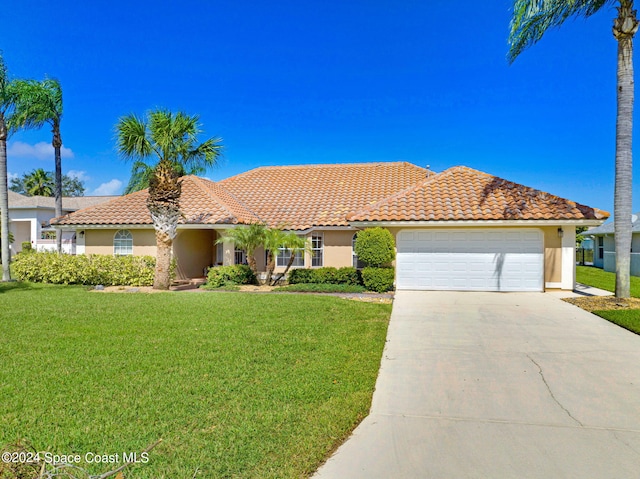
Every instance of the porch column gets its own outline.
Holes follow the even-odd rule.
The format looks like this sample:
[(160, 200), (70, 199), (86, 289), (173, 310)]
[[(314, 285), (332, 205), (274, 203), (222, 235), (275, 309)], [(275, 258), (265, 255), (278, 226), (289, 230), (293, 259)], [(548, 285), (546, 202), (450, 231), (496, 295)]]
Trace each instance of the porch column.
[[(235, 244), (231, 241), (223, 241), (223, 266), (235, 265)], [(226, 231), (219, 231), (219, 236), (224, 236), (226, 233)]]
[(563, 226), (562, 249), (562, 266), (561, 289), (571, 291), (575, 289), (576, 255), (576, 243), (575, 239), (576, 235), (576, 230), (575, 226)]

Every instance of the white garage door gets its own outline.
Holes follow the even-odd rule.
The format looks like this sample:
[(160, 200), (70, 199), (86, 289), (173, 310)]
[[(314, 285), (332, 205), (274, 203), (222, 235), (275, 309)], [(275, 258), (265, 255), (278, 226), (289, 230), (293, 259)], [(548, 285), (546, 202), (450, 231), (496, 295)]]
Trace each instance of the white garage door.
[(450, 229), (448, 230), (402, 230), (397, 234), (396, 288), (400, 290), (517, 291), (543, 291), (543, 236), (541, 231), (536, 229), (464, 229)]

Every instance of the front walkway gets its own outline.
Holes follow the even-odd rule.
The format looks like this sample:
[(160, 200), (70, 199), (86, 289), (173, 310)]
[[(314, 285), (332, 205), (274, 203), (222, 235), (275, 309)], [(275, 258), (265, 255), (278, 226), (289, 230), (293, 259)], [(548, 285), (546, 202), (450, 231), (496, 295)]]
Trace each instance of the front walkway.
[(315, 479), (488, 478), (638, 478), (640, 473), (640, 337), (567, 303), (552, 294), (420, 292), (399, 291), (396, 295), (388, 336), (370, 415), (317, 473)]

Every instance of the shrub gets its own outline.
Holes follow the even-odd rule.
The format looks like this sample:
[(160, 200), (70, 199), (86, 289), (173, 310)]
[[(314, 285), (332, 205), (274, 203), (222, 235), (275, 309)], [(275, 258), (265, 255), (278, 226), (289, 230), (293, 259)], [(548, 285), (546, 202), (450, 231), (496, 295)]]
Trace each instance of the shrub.
[(357, 235), (354, 249), (359, 260), (372, 267), (378, 267), (387, 265), (395, 259), (395, 242), (393, 236), (389, 230), (379, 227), (362, 230)]
[(30, 241), (25, 241), (21, 243), (21, 245), (22, 251), (27, 252), (33, 251), (32, 245)]
[(288, 284), (311, 283), (315, 283), (314, 276), (314, 270), (310, 269), (299, 268), (301, 269), (294, 269), (289, 272), (288, 279)]
[(331, 293), (361, 293), (365, 291), (364, 287), (360, 285), (344, 284), (323, 284), (303, 283), (301, 284), (295, 284), (274, 288), (274, 291), (283, 292), (308, 292)]
[(208, 271), (206, 287), (213, 289), (219, 288), (227, 285), (254, 284), (256, 280), (255, 276), (248, 265), (230, 265), (228, 266), (224, 266), (212, 268)]
[(74, 255), (57, 254), (56, 252), (34, 252), (26, 254), (21, 253), (16, 256), (12, 266), (12, 272), (18, 280), (58, 284), (73, 284), (94, 285), (101, 284), (107, 286), (117, 285), (136, 286), (149, 286), (153, 284), (155, 269), (155, 258), (148, 256)]
[(342, 267), (337, 270), (336, 278), (338, 284), (356, 285), (362, 285), (362, 280), (360, 272), (356, 268), (352, 267)]
[(354, 267), (344, 267), (338, 269), (334, 267), (325, 267), (314, 269), (295, 269), (289, 272), (288, 284), (338, 284), (361, 285), (362, 283), (359, 272)]
[(313, 269), (313, 279), (312, 283), (325, 284), (334, 284), (338, 283), (337, 278), (338, 270), (334, 267), (323, 267), (321, 268)]
[(362, 270), (362, 278), (364, 285), (367, 290), (373, 291), (381, 293), (391, 290), (393, 287), (395, 269), (390, 267), (383, 268), (367, 267)]

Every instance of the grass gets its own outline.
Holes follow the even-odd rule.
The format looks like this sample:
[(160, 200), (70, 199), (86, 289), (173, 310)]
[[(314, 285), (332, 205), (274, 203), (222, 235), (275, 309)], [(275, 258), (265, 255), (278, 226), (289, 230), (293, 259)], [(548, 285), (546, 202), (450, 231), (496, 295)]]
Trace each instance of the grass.
[(640, 309), (626, 309), (624, 310), (612, 310), (594, 311), (595, 314), (616, 324), (637, 334), (640, 334)]
[[(576, 281), (581, 283), (611, 292), (615, 292), (615, 273), (607, 272), (599, 268), (588, 266), (576, 266)], [(640, 297), (640, 277), (632, 276), (630, 278), (630, 291), (632, 297)]]
[[(576, 266), (576, 280), (581, 283), (615, 293), (615, 273), (607, 272), (595, 267), (581, 266)], [(616, 309), (614, 310), (599, 310), (593, 311), (593, 313), (637, 334), (640, 334), (640, 309)], [(630, 289), (631, 297), (640, 298), (640, 277), (630, 276)]]
[(274, 291), (295, 292), (307, 292), (330, 293), (361, 293), (367, 291), (364, 287), (359, 285), (337, 284), (332, 284), (298, 283), (300, 284), (295, 284), (274, 288)]
[[(110, 454), (140, 451), (160, 438), (164, 441), (150, 453), (148, 464), (136, 465), (125, 473), (127, 478), (299, 478), (309, 475), (367, 414), (386, 334), (391, 306), (350, 301), (334, 297), (238, 294), (228, 295), (188, 293), (126, 294), (89, 292), (81, 287), (14, 284), (0, 284), (0, 449), (23, 438), (38, 450), (61, 454)], [(95, 475), (114, 468), (83, 463)]]

